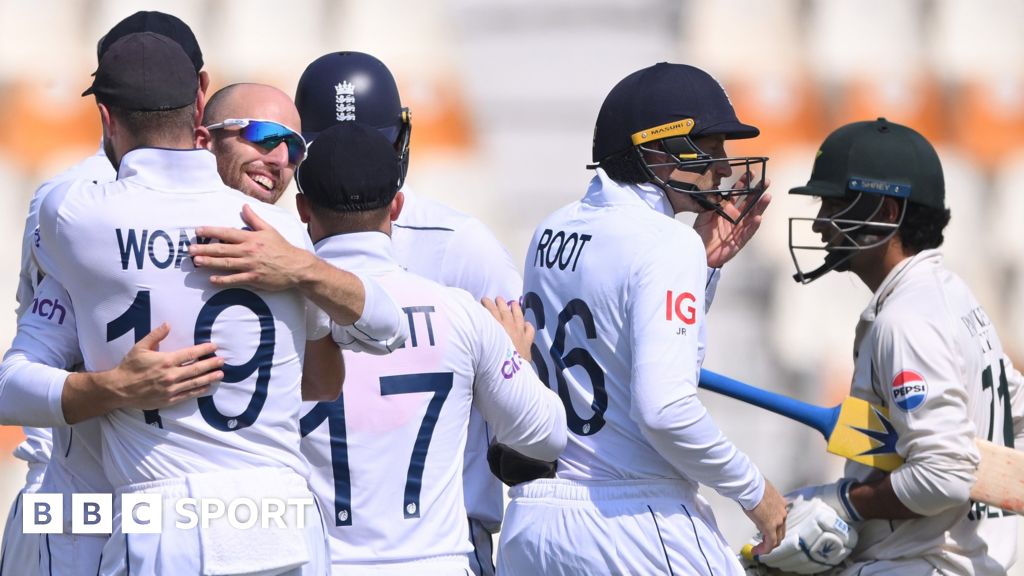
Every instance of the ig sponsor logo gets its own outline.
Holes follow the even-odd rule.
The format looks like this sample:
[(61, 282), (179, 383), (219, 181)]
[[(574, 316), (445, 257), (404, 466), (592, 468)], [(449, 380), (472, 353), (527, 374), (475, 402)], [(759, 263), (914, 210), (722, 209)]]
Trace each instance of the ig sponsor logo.
[(927, 398), (928, 390), (927, 384), (924, 379), (919, 373), (908, 370), (904, 370), (897, 374), (893, 380), (891, 386), (891, 393), (892, 399), (898, 408), (905, 412), (910, 412), (921, 406)]
[(696, 303), (695, 296), (689, 292), (683, 292), (677, 295), (668, 289), (666, 296), (666, 320), (670, 321), (679, 320), (688, 325), (694, 324), (696, 319), (696, 310), (694, 306), (688, 304)]

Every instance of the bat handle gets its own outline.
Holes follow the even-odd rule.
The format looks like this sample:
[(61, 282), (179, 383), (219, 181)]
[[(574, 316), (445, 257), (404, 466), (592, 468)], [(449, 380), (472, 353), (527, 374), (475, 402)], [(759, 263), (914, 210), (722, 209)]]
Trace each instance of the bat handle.
[(825, 408), (804, 402), (779, 394), (760, 389), (705, 369), (701, 369), (699, 387), (752, 404), (800, 422), (816, 429), (827, 439), (831, 436), (839, 416), (840, 408)]

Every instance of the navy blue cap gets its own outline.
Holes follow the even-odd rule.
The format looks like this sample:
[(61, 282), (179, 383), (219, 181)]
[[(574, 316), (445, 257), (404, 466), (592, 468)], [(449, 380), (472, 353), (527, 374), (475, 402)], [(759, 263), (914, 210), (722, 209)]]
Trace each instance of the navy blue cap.
[(633, 146), (631, 135), (679, 120), (692, 119), (694, 124), (688, 136), (694, 137), (722, 134), (728, 139), (752, 138), (760, 135), (757, 128), (739, 121), (728, 97), (720, 83), (707, 73), (693, 66), (663, 62), (628, 75), (611, 90), (601, 107), (595, 127), (593, 147), (593, 161), (597, 162)]
[(329, 53), (315, 60), (305, 69), (296, 88), (295, 103), (300, 114), (303, 136), (310, 142), (317, 138), (318, 133), (339, 122), (354, 120), (379, 129), (394, 144), (399, 134), (402, 123), (403, 112), (395, 79), (387, 67), (379, 60), (371, 55), (359, 52), (347, 51)]
[(97, 50), (97, 61), (101, 60), (108, 49), (118, 40), (129, 34), (143, 32), (153, 32), (167, 37), (179, 44), (192, 62), (196, 73), (202, 70), (204, 64), (203, 55), (195, 35), (189, 26), (178, 18), (172, 15), (157, 11), (139, 11), (125, 18), (115, 25), (99, 42)]
[(398, 191), (401, 174), (399, 155), (385, 136), (374, 127), (359, 122), (347, 121), (333, 124), (321, 132), (314, 144), (310, 146), (306, 160), (298, 167), (296, 180), (300, 191), (315, 205), (339, 212), (357, 212), (377, 209), (389, 205)]
[(196, 101), (199, 84), (192, 63), (179, 44), (167, 37), (151, 32), (132, 33), (114, 42), (104, 54), (94, 76), (93, 83), (82, 95), (95, 95), (97, 102), (131, 111), (158, 111), (182, 108)]
[(807, 185), (790, 189), (791, 194), (836, 198), (850, 197), (862, 192), (904, 198), (916, 203), (940, 209), (944, 208), (944, 177), (940, 159), (931, 144), (919, 133), (908, 127), (879, 118), (874, 121), (853, 122), (838, 128), (827, 137), (819, 149)]

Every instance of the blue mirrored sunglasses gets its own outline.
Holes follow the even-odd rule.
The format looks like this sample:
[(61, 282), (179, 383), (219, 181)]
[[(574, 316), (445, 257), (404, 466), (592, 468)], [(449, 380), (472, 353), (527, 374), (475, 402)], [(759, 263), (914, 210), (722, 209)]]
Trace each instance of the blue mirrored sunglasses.
[(283, 142), (287, 145), (289, 163), (297, 165), (306, 158), (307, 143), (299, 133), (277, 122), (255, 119), (225, 119), (224, 121), (207, 126), (209, 131), (231, 127), (240, 127), (239, 135), (246, 140), (258, 146), (268, 153), (272, 151)]

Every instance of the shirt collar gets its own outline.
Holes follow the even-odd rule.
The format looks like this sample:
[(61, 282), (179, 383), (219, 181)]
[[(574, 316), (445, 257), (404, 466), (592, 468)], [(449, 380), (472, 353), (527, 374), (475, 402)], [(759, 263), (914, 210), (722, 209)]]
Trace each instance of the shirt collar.
[(180, 191), (201, 190), (205, 191), (225, 187), (218, 172), (215, 155), (204, 149), (191, 149), (187, 150), (152, 148), (139, 148), (129, 152), (122, 157), (117, 176), (118, 180), (130, 179), (139, 185), (154, 189)]
[(935, 249), (927, 249), (905, 259), (895, 266), (887, 275), (873, 295), (867, 307), (861, 315), (861, 319), (867, 321), (874, 321), (888, 297), (918, 271), (922, 271), (932, 266), (942, 264), (942, 253)]
[(596, 173), (589, 185), (588, 190), (584, 198), (584, 202), (599, 206), (624, 205), (645, 205), (674, 219), (675, 212), (662, 190), (651, 183), (637, 184), (622, 184), (610, 178), (602, 168), (597, 168)]
[(383, 232), (373, 231), (341, 234), (329, 236), (322, 239), (315, 244), (315, 249), (318, 256), (346, 269), (362, 273), (379, 272), (388, 271), (400, 268), (394, 255), (393, 248), (390, 237)]

